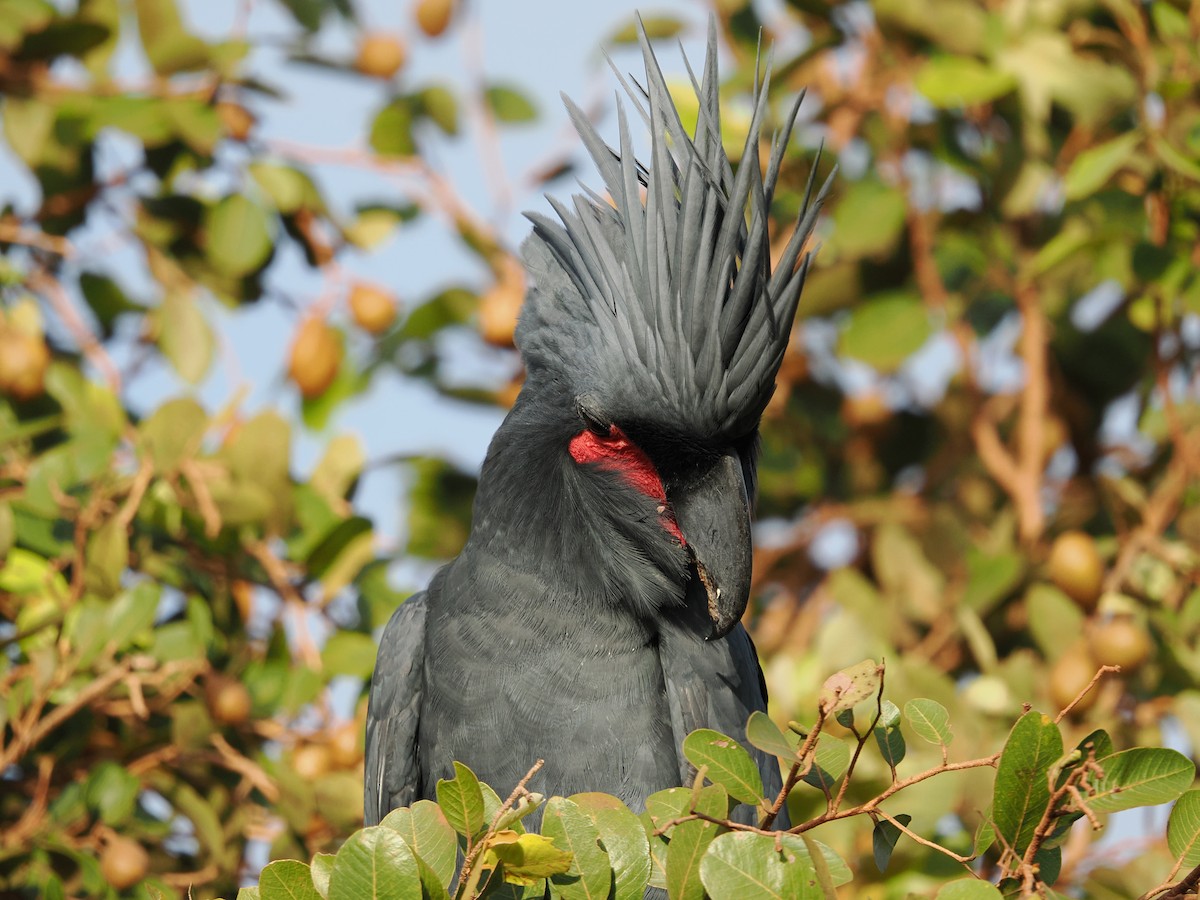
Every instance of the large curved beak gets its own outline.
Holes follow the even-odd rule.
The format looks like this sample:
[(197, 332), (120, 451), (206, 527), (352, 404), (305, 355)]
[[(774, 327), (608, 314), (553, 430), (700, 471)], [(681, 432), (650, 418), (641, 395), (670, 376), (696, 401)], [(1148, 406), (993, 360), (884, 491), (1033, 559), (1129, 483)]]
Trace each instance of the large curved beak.
[(707, 600), (708, 616), (714, 627), (708, 639), (723, 637), (739, 622), (747, 607), (751, 583), (752, 553), (750, 518), (750, 500), (740, 457), (735, 451), (728, 451), (709, 467), (700, 471), (695, 477), (673, 486), (670, 499), (677, 523), (689, 549)]

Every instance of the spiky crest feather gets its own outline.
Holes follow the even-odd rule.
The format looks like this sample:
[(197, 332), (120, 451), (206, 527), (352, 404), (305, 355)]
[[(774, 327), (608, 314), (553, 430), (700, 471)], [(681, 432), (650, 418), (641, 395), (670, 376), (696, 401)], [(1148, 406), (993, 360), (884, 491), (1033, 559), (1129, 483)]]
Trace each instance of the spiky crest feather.
[(774, 271), (770, 263), (769, 212), (783, 157), (804, 94), (797, 98), (774, 140), (765, 175), (759, 163), (759, 137), (767, 107), (770, 68), (754, 88), (754, 110), (736, 175), (721, 143), (716, 25), (711, 19), (702, 80), (687, 67), (700, 106), (694, 135), (688, 137), (640, 20), (638, 34), (646, 71), (646, 84), (634, 86), (617, 72), (617, 77), (652, 135), (649, 167), (635, 159), (624, 105), (618, 96), (618, 149), (610, 148), (576, 105), (564, 96), (568, 112), (604, 182), (611, 204), (589, 189), (573, 198), (573, 209), (549, 198), (559, 221), (529, 213), (535, 228), (522, 249), (533, 281), (516, 335), (533, 383), (543, 376), (566, 381), (577, 396), (588, 396), (616, 421), (630, 413), (688, 433), (738, 438), (753, 430), (773, 391), (808, 268), (809, 254), (804, 251), (830, 181), (814, 194), (815, 162), (798, 220)]

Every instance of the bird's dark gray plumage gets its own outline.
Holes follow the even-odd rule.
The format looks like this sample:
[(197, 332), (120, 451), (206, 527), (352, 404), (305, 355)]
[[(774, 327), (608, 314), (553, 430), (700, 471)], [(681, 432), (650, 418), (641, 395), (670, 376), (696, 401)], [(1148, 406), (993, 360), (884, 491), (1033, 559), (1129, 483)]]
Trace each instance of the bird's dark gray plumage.
[[(687, 135), (645, 34), (639, 35), (647, 72), (644, 86), (622, 82), (652, 136), (649, 165), (637, 163), (622, 106), (617, 149), (609, 148), (570, 100), (567, 105), (612, 202), (588, 191), (568, 208), (553, 201), (559, 220), (537, 215), (522, 251), (532, 282), (516, 333), (528, 379), (490, 447), (481, 474), (471, 535), (463, 553), (395, 613), (383, 634), (370, 697), (366, 744), (366, 821), (378, 822), (390, 809), (432, 796), (459, 759), (504, 795), (538, 757), (547, 761), (531, 788), (550, 794), (605, 790), (640, 810), (647, 795), (691, 777), (679, 744), (695, 728), (708, 727), (741, 737), (749, 713), (766, 707), (765, 687), (750, 637), (738, 622), (747, 602), (750, 570), (749, 524), (757, 428), (788, 340), (807, 266), (805, 247), (824, 194), (809, 179), (803, 211), (773, 270), (768, 215), (799, 99), (776, 136), (765, 174), (758, 163), (759, 133), (767, 113), (767, 80), (760, 85), (741, 163), (735, 173), (721, 143), (715, 29), (712, 25), (702, 79), (692, 78), (700, 106), (694, 135)], [(768, 793), (781, 785), (776, 762), (759, 755)]]

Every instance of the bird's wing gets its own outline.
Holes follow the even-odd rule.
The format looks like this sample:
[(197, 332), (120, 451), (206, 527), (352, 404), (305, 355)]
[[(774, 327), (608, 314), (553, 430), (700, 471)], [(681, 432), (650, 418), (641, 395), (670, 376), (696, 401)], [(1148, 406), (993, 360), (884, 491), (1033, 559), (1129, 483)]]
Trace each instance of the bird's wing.
[[(772, 801), (783, 787), (778, 760), (747, 744), (745, 738), (745, 727), (750, 714), (756, 710), (765, 711), (767, 703), (766, 687), (754, 645), (744, 627), (739, 624), (725, 638), (709, 641), (701, 639), (693, 628), (668, 626), (661, 635), (660, 655), (672, 725), (678, 747), (689, 733), (699, 728), (710, 728), (742, 741), (755, 760), (762, 775), (765, 796)], [(696, 772), (678, 749), (681, 783), (689, 784)], [(738, 807), (736, 818), (751, 822), (757, 813), (746, 807)]]
[(426, 611), (426, 596), (423, 592), (409, 598), (391, 617), (382, 635), (370, 691), (365, 738), (364, 818), (366, 826), (376, 824), (392, 809), (411, 805), (419, 796), (421, 777), (418, 754), (418, 727), (422, 693)]

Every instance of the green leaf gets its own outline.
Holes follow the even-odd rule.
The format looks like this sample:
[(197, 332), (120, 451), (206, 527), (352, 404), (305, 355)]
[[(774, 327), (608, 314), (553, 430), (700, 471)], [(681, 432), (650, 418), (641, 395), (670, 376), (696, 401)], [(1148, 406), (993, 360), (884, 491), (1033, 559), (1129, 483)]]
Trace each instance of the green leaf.
[(973, 546), (969, 550), (966, 557), (968, 581), (962, 600), (963, 605), (981, 616), (985, 615), (1001, 600), (1021, 582), (1025, 565), (1022, 556), (1014, 552), (986, 552)]
[(4, 0), (0, 5), (0, 49), (10, 51), (17, 48), (26, 34), (40, 31), (48, 26), (54, 19), (57, 10), (46, 0)]
[(418, 151), (413, 134), (413, 127), (416, 117), (412, 102), (409, 98), (397, 97), (390, 102), (377, 113), (372, 123), (369, 140), (370, 146), (382, 157), (399, 158), (415, 156)]
[(371, 826), (354, 833), (340, 848), (334, 861), (329, 886), (329, 900), (391, 900), (395, 898), (415, 898), (421, 896), (421, 885), (417, 863), (412, 853), (399, 834), (382, 826)]
[(1189, 790), (1179, 797), (1170, 814), (1167, 829), (1168, 846), (1172, 855), (1183, 869), (1193, 868), (1200, 864), (1200, 790)]
[(163, 103), (163, 112), (175, 135), (198, 155), (211, 156), (221, 137), (221, 123), (215, 108), (209, 103), (198, 99), (186, 98), (175, 98)]
[[(667, 887), (671, 900), (704, 900), (704, 887), (701, 881), (699, 867), (702, 858), (715, 837), (727, 830), (710, 821), (696, 820), (678, 824), (671, 832), (667, 850), (665, 870)], [(728, 795), (722, 786), (715, 784), (703, 788), (695, 797), (694, 810), (715, 818), (724, 818), (728, 812)]]
[(342, 232), (347, 241), (364, 250), (371, 250), (382, 244), (392, 236), (400, 220), (392, 211), (385, 209), (371, 209), (360, 212), (354, 221), (344, 226)]
[(114, 279), (91, 272), (85, 272), (80, 275), (79, 286), (89, 307), (95, 315), (106, 335), (111, 335), (114, 324), (118, 317), (125, 313), (141, 313), (145, 311), (140, 305), (132, 301), (121, 287)]
[(215, 338), (195, 299), (176, 291), (168, 291), (158, 311), (158, 344), (161, 351), (182, 378), (193, 384), (200, 382), (210, 367), (215, 350)]
[(803, 838), (810, 857), (819, 876), (828, 876), (824, 880), (834, 887), (845, 885), (853, 881), (854, 875), (843, 859), (829, 846), (804, 834)]
[(7, 502), (0, 501), (0, 560), (4, 559), (15, 544), (16, 532), (15, 519), (11, 505)]
[(874, 178), (865, 178), (849, 184), (833, 211), (833, 232), (829, 244), (830, 250), (836, 253), (838, 259), (878, 258), (889, 254), (896, 246), (903, 232), (908, 203), (903, 192)]
[(881, 706), (881, 715), (873, 730), (875, 738), (885, 762), (893, 769), (903, 760), (906, 754), (906, 745), (900, 727), (901, 714), (899, 709), (892, 701), (883, 700)]
[(710, 896), (718, 898), (737, 898), (741, 900), (823, 900), (834, 897), (819, 886), (815, 865), (801, 837), (783, 834), (774, 837), (748, 832), (731, 832), (716, 838), (702, 860), (700, 867), (702, 881)]
[(454, 830), (438, 805), (428, 800), (419, 800), (410, 807), (393, 810), (379, 824), (397, 831), (415, 854), (433, 870), (442, 885), (448, 885), (455, 874), (458, 845)]
[(1200, 181), (1200, 164), (1182, 153), (1162, 138), (1157, 136), (1152, 138), (1151, 143), (1154, 150), (1160, 161), (1177, 173), (1195, 181)]
[(319, 207), (323, 206), (317, 189), (311, 178), (303, 172), (293, 167), (276, 163), (254, 162), (248, 166), (248, 172), (277, 211), (286, 215), (292, 214), (303, 208)]
[(314, 886), (322, 898), (328, 898), (329, 884), (335, 859), (335, 855), (331, 853), (323, 853), (317, 852), (313, 857), (310, 864), (310, 874)]
[(513, 86), (504, 84), (495, 84), (487, 87), (485, 91), (485, 99), (494, 116), (501, 122), (512, 124), (531, 122), (537, 120), (537, 110), (531, 101), (519, 90)]
[(603, 793), (580, 793), (569, 798), (584, 812), (596, 827), (614, 873), (614, 888), (612, 900), (642, 900), (651, 872), (648, 837), (637, 816), (617, 798)]
[(787, 736), (765, 712), (754, 710), (748, 720), (746, 730), (747, 740), (751, 745), (764, 752), (789, 760), (794, 759), (798, 744), (798, 738), (793, 734)]
[(708, 766), (707, 776), (710, 781), (725, 788), (729, 796), (744, 803), (757, 804), (763, 799), (763, 785), (760, 772), (752, 757), (738, 741), (712, 729), (699, 729), (688, 735), (683, 742), (684, 755), (692, 765), (698, 769), (703, 766)]
[(568, 872), (573, 862), (573, 853), (559, 849), (548, 837), (536, 834), (526, 833), (519, 836), (514, 842), (495, 844), (489, 848), (499, 862), (503, 863), (503, 877), (506, 882), (519, 885), (533, 885), (544, 879)]
[(55, 106), (36, 98), (23, 98), (10, 95), (5, 97), (3, 108), (4, 134), (9, 146), (23, 162), (32, 167), (38, 163), (53, 143), (52, 139), (56, 113)]
[(1071, 643), (1062, 639), (1063, 634), (1081, 634), (1086, 617), (1079, 606), (1057, 587), (1049, 584), (1038, 583), (1031, 586), (1025, 594), (1025, 605), (1029, 619), (1029, 630), (1035, 641), (1048, 660), (1056, 660), (1066, 650), (1071, 647)]
[(801, 779), (806, 783), (823, 791), (832, 791), (848, 766), (851, 755), (850, 747), (845, 741), (825, 733), (818, 735), (812, 768)]
[(138, 431), (145, 447), (153, 460), (156, 471), (160, 473), (171, 473), (188, 455), (194, 455), (200, 448), (201, 439), (208, 425), (208, 414), (194, 399), (188, 397), (167, 401), (139, 424)]
[(552, 797), (545, 806), (541, 833), (551, 839), (557, 847), (574, 855), (567, 873), (551, 876), (551, 895), (568, 900), (607, 900), (615, 876), (607, 854), (600, 844), (599, 832), (587, 815), (573, 801), (560, 797)]
[(344, 630), (340, 630), (332, 634), (321, 652), (323, 667), (329, 674), (350, 675), (362, 678), (368, 678), (373, 670), (377, 648), (372, 636), (363, 633)]
[(123, 826), (133, 815), (141, 785), (138, 779), (116, 763), (102, 762), (92, 770), (86, 782), (85, 795), (88, 807), (96, 812), (101, 822), (111, 827)]
[(923, 346), (932, 332), (926, 310), (919, 297), (913, 294), (898, 292), (871, 298), (856, 305), (851, 312), (849, 322), (839, 336), (839, 353), (862, 361), (885, 373), (894, 372), (914, 353)]
[(420, 107), (422, 114), (435, 124), (444, 133), (450, 136), (456, 136), (459, 130), (458, 117), (458, 103), (452, 89), (440, 84), (435, 84), (424, 88), (414, 96)]
[(943, 886), (936, 895), (936, 900), (1003, 900), (1003, 895), (995, 885), (979, 878), (968, 877), (951, 882)]
[(1097, 764), (1105, 773), (1104, 777), (1093, 782), (1091, 795), (1087, 799), (1088, 805), (1094, 812), (1110, 812), (1142, 806), (1151, 806), (1175, 800), (1190, 786), (1195, 776), (1195, 764), (1187, 757), (1172, 749), (1139, 747), (1115, 753), (1097, 760)]
[(1016, 87), (1017, 81), (1011, 74), (993, 69), (977, 59), (967, 56), (932, 56), (917, 73), (914, 82), (918, 91), (937, 108), (952, 108), (983, 103), (996, 99), (1012, 91)]
[(1020, 718), (1011, 731), (999, 760), (994, 784), (993, 817), (998, 833), (1015, 853), (1023, 855), (1050, 800), (1049, 770), (1063, 754), (1062, 737), (1058, 727), (1048, 716), (1036, 711), (1030, 711)]
[(202, 40), (188, 32), (184, 26), (174, 0), (135, 0), (140, 37), (148, 60), (159, 75), (169, 75), (181, 71), (202, 67), (208, 61), (208, 48)]
[(204, 227), (205, 235), (204, 248), (208, 261), (218, 272), (234, 277), (242, 277), (256, 271), (263, 266), (271, 254), (272, 242), (270, 222), (266, 210), (242, 194), (230, 194), (206, 209)]
[[(874, 862), (880, 873), (885, 873), (887, 869), (896, 844), (903, 833), (893, 822), (881, 818), (874, 826), (872, 838)], [(901, 814), (893, 817), (904, 826), (908, 826), (913, 818), (907, 814)]]
[(1081, 152), (1073, 161), (1064, 176), (1063, 189), (1067, 200), (1076, 200), (1090, 196), (1103, 187), (1115, 173), (1125, 165), (1142, 139), (1141, 133), (1130, 132)]
[(862, 702), (875, 696), (880, 687), (883, 668), (870, 659), (835, 673), (827, 678), (822, 686), (818, 701), (819, 705), (827, 715), (845, 709), (849, 709)]
[(139, 636), (148, 635), (154, 624), (162, 592), (160, 586), (154, 582), (143, 581), (124, 591), (112, 602), (107, 611), (105, 628), (103, 632), (105, 641), (113, 644), (118, 651), (125, 651)]
[(436, 786), (437, 801), (448, 822), (457, 833), (467, 837), (474, 836), (484, 827), (484, 803), (479, 781), (471, 769), (462, 763), (454, 761), (455, 778), (439, 780)]
[(949, 713), (939, 702), (929, 699), (919, 698), (905, 702), (904, 715), (914, 732), (926, 741), (947, 746), (951, 743), (953, 736), (949, 722)]
[(90, 534), (87, 543), (87, 564), (84, 575), (84, 582), (87, 589), (104, 598), (112, 597), (120, 589), (121, 579), (129, 563), (129, 539), (126, 525), (114, 517)]
[(261, 900), (322, 900), (322, 894), (316, 890), (309, 866), (297, 860), (279, 860), (266, 866), (262, 871), (259, 878), (259, 887)]
[(669, 822), (686, 814), (690, 808), (692, 791), (681, 787), (663, 790), (650, 795), (646, 801), (646, 811), (641, 815), (640, 820), (647, 836), (651, 852), (651, 874), (649, 885), (666, 890), (666, 855), (669, 844), (669, 832), (665, 835), (655, 835), (657, 830), (666, 826)]

